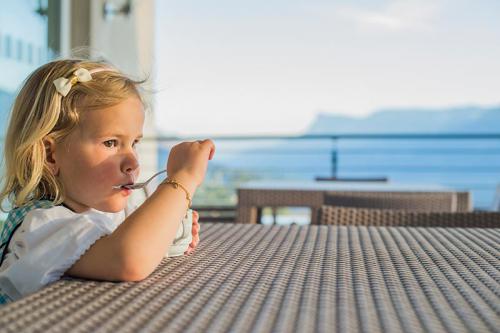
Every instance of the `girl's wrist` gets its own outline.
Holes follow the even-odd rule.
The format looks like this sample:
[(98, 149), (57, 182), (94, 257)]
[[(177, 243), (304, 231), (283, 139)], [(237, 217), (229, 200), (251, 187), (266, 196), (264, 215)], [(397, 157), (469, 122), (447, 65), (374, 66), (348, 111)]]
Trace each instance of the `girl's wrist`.
[(192, 205), (192, 196), (190, 192), (186, 187), (176, 180), (174, 178), (168, 177), (159, 185), (168, 186), (166, 185), (171, 186), (175, 189), (179, 189), (179, 190), (184, 192), (186, 201), (187, 201), (187, 208), (190, 209)]
[(168, 179), (174, 180), (180, 184), (189, 194), (191, 198), (193, 197), (198, 186), (191, 176), (181, 173), (175, 173), (173, 174), (169, 174), (167, 178)]

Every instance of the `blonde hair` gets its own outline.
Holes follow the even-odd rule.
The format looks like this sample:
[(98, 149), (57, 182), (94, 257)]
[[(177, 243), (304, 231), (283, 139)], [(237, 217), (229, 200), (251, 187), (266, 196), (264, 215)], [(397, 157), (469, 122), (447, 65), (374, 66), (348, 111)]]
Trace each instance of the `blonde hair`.
[[(46, 148), (43, 140), (48, 136), (57, 142), (65, 138), (78, 124), (79, 116), (82, 112), (114, 106), (130, 96), (135, 96), (141, 100), (140, 85), (143, 81), (134, 81), (118, 71), (106, 63), (74, 59), (54, 61), (46, 64), (37, 69), (27, 78), (14, 102), (5, 139), (4, 152), (4, 172), (0, 197), (0, 203), (6, 199), (13, 207), (19, 207), (33, 201), (48, 198), (58, 204), (64, 200), (64, 190), (61, 184), (51, 171), (46, 162)], [(79, 67), (90, 71), (105, 68), (110, 70), (101, 70), (92, 74), (92, 80), (85, 82), (79, 82), (72, 86), (68, 94), (64, 97), (56, 91), (53, 81), (61, 77), (70, 78)]]

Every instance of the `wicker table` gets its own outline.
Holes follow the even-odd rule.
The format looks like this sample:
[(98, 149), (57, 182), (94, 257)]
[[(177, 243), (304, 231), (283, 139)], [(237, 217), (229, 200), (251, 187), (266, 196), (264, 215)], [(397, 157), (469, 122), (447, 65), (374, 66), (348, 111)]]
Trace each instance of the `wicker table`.
[(237, 222), (254, 224), (260, 221), (263, 207), (272, 207), (274, 212), (276, 207), (309, 207), (311, 211), (311, 224), (317, 224), (319, 210), (325, 203), (325, 193), (332, 192), (381, 192), (403, 192), (410, 193), (414, 192), (441, 193), (450, 198), (450, 211), (469, 211), (471, 207), (469, 192), (460, 192), (435, 184), (409, 184), (386, 182), (327, 182), (305, 181), (254, 181), (242, 185), (238, 190)]
[(316, 226), (273, 226), (217, 223), (202, 225), (202, 242), (194, 254), (165, 260), (149, 278), (139, 283), (116, 283), (63, 279), (34, 294), (0, 309), (0, 330), (12, 332), (26, 331), (89, 332), (223, 332), (227, 331), (240, 332), (402, 332), (500, 332), (500, 229), (490, 229)]

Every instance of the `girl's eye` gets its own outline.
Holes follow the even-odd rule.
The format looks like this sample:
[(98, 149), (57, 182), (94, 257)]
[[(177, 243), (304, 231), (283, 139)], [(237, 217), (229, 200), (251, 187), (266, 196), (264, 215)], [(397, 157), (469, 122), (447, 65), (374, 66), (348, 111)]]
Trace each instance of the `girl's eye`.
[(109, 148), (114, 147), (118, 146), (117, 145), (117, 140), (113, 139), (112, 140), (108, 140), (103, 142), (104, 145)]
[(133, 147), (135, 148), (140, 142), (139, 140), (135, 140), (132, 146)]

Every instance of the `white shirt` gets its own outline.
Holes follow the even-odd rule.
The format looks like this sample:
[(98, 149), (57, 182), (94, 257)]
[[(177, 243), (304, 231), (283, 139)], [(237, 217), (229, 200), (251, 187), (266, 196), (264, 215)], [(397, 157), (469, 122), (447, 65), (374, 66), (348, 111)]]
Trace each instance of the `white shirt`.
[(0, 290), (9, 296), (14, 301), (22, 297), (37, 291), (46, 285), (57, 280), (101, 237), (111, 234), (125, 218), (125, 212), (111, 213), (106, 213), (91, 209), (83, 213), (76, 213), (63, 206), (55, 206), (47, 209), (34, 209), (27, 214), (23, 222), (14, 234), (8, 248), (8, 252), (0, 269)]

